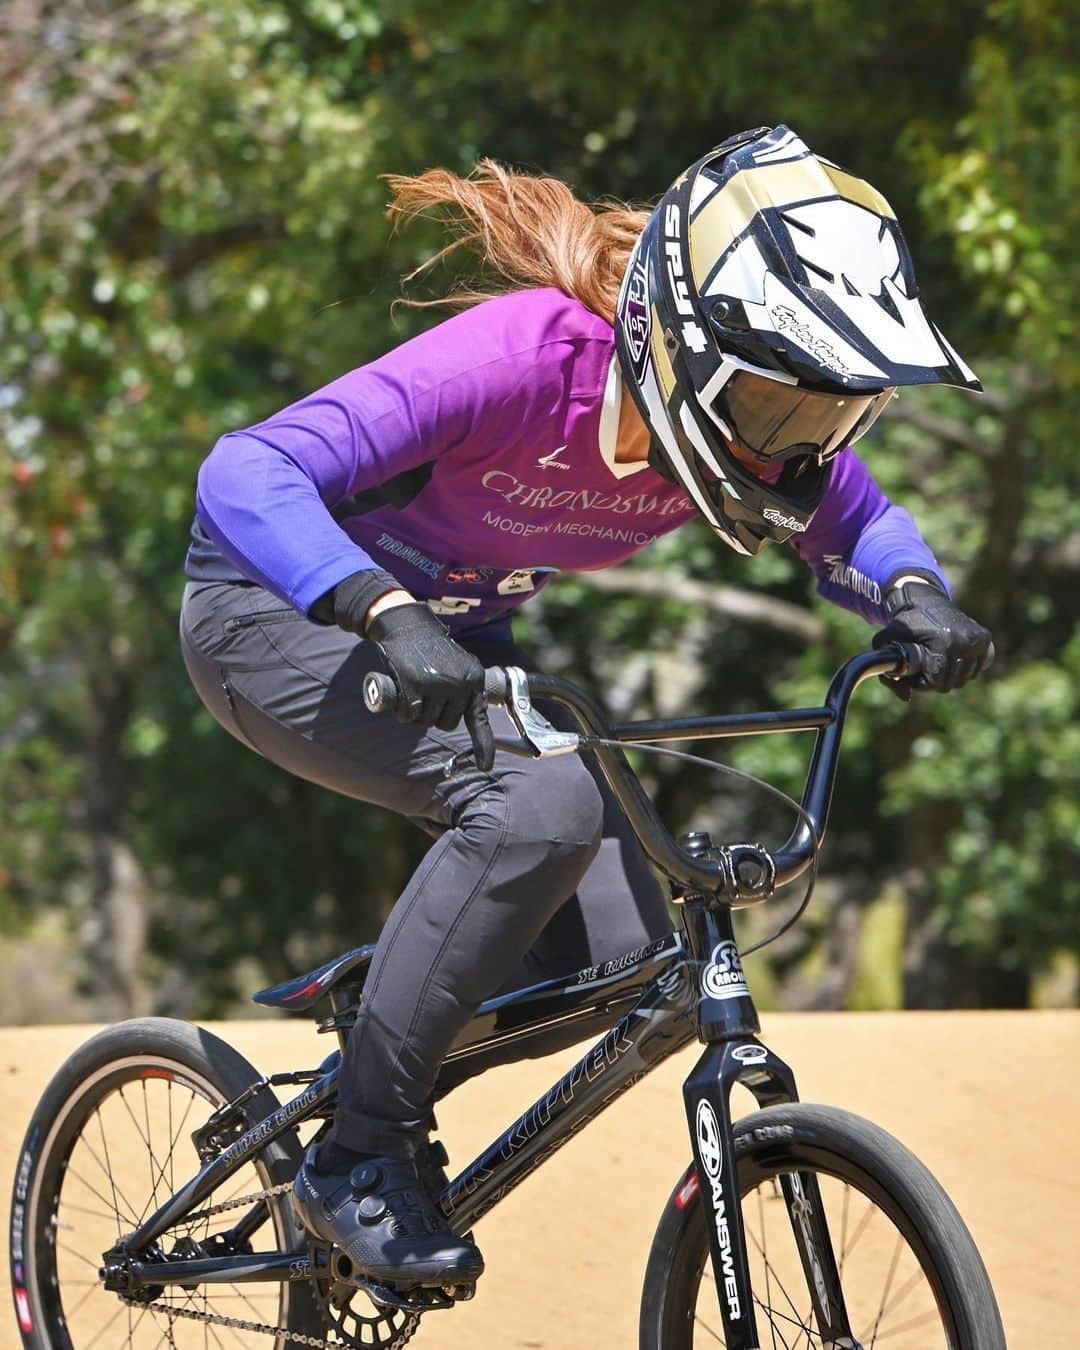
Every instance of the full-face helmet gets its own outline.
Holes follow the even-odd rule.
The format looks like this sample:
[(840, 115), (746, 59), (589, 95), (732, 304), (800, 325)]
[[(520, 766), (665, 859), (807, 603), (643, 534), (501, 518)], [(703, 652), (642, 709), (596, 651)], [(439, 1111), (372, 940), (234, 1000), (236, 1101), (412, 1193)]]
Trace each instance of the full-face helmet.
[(812, 152), (795, 133), (783, 125), (733, 135), (700, 159), (671, 185), (653, 212), (630, 259), (617, 306), (615, 333), (622, 374), (653, 437), (650, 460), (682, 486), (718, 535), (740, 552), (754, 554), (769, 540), (782, 541), (805, 531), (827, 487), (832, 458), (866, 432), (900, 385), (945, 384), (980, 390), (980, 382), (924, 313), (908, 248), (889, 203), (873, 187)]

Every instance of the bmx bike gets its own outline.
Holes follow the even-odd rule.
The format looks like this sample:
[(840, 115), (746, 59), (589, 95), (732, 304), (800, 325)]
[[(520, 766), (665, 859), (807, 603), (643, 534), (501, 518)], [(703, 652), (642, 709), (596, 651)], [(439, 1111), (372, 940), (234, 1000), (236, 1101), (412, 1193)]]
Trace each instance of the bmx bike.
[[(854, 656), (835, 674), (822, 707), (611, 725), (589, 694), (565, 680), (509, 668), (487, 672), (488, 701), (507, 706), (516, 734), (497, 745), (519, 755), (593, 752), (646, 853), (670, 880), (681, 931), (603, 965), (487, 1000), (458, 1039), (443, 1070), (474, 1073), (561, 1022), (608, 1028), (587, 1053), (456, 1177), (446, 1178), (441, 1144), (430, 1145), (422, 1166), (454, 1231), (464, 1233), (567, 1140), (642, 1077), (697, 1036), (705, 1048), (682, 1088), (693, 1156), (662, 1211), (645, 1272), (639, 1327), (640, 1350), (827, 1348), (831, 1350), (1004, 1350), (1005, 1340), (991, 1285), (973, 1240), (946, 1194), (922, 1164), (885, 1131), (843, 1110), (799, 1102), (792, 1070), (758, 1037), (759, 1021), (734, 939), (731, 910), (767, 901), (776, 887), (813, 868), (827, 820), (846, 708), (856, 687), (870, 676), (917, 670), (918, 649), (895, 647)], [(308, 1240), (291, 1209), (291, 1185), (303, 1154), (300, 1130), (315, 1138), (334, 1114), (341, 1048), (315, 1068), (264, 1076), (215, 1034), (180, 1021), (149, 1018), (119, 1024), (96, 1035), (60, 1068), (33, 1114), (18, 1162), (11, 1212), (11, 1271), (17, 1321), (26, 1350), (256, 1345), (395, 1350), (415, 1335), (423, 1317), (473, 1295), (471, 1285), (403, 1292), (362, 1279), (340, 1251)], [(624, 745), (794, 730), (817, 732), (797, 825), (777, 852), (756, 844), (715, 845), (704, 833), (672, 838), (623, 752)], [(364, 945), (300, 977), (254, 995), (260, 1004), (311, 1015), (343, 1045), (360, 1003), (373, 947)], [(364, 687), (369, 710), (386, 711), (397, 693), (388, 675), (372, 674)], [(577, 730), (558, 731), (534, 708), (538, 696), (568, 708)], [(729, 1099), (735, 1083), (749, 1090), (760, 1109), (734, 1120)], [(274, 1090), (288, 1084), (300, 1090), (282, 1106)]]

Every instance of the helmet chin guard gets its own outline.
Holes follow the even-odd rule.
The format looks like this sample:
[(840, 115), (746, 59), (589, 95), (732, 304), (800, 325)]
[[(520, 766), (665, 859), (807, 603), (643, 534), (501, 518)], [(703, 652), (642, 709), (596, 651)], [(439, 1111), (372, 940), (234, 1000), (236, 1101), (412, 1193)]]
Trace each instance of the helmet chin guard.
[(805, 531), (827, 488), (831, 458), (866, 432), (899, 386), (938, 383), (980, 390), (978, 379), (925, 316), (907, 246), (889, 203), (872, 186), (813, 153), (795, 133), (781, 126), (737, 134), (704, 156), (673, 183), (649, 218), (624, 275), (615, 320), (616, 345), (624, 379), (653, 437), (652, 459), (682, 486), (717, 534), (741, 553), (756, 553), (768, 540), (782, 541)]

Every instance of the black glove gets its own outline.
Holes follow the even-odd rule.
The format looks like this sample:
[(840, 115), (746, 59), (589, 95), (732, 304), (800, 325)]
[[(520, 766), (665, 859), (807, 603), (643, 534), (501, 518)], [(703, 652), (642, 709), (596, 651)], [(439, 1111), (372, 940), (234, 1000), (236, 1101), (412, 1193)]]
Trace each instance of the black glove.
[(898, 680), (887, 676), (881, 677), (883, 683), (902, 700), (909, 701), (913, 690), (947, 692), (960, 687), (989, 667), (993, 661), (994, 650), (990, 631), (960, 611), (951, 601), (937, 578), (905, 569), (886, 584), (883, 604), (891, 622), (872, 639), (875, 650), (896, 643), (916, 644), (922, 651), (921, 673)]
[(398, 697), (395, 713), (399, 721), (437, 727), (445, 731), (453, 730), (464, 717), (473, 745), (477, 766), (485, 772), (493, 767), (494, 745), (484, 692), (484, 669), (479, 660), (457, 644), (425, 603), (411, 603), (384, 609), (368, 625), (366, 635), (377, 644), (398, 687)]

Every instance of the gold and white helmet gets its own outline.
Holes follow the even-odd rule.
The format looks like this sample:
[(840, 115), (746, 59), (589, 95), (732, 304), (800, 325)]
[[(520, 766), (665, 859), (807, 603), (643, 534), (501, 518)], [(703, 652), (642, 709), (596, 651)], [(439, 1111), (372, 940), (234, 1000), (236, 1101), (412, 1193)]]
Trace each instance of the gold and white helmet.
[(866, 432), (899, 385), (946, 384), (980, 390), (980, 382), (925, 314), (905, 240), (890, 205), (876, 189), (814, 153), (786, 126), (740, 133), (717, 146), (679, 177), (659, 201), (631, 257), (617, 307), (615, 332), (622, 373), (653, 437), (652, 461), (683, 487), (717, 534), (740, 552), (754, 554), (769, 540), (781, 541), (805, 530), (826, 489), (832, 458)]

